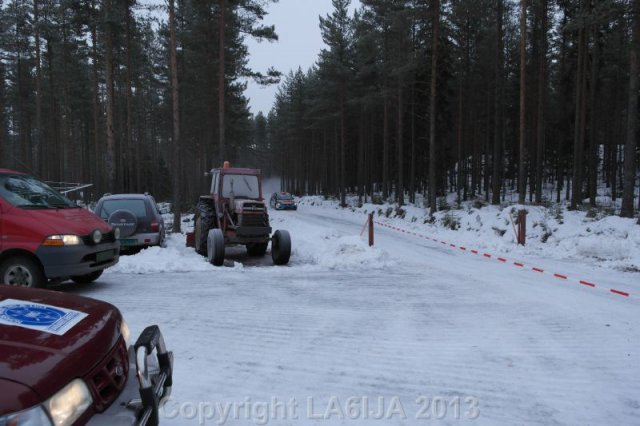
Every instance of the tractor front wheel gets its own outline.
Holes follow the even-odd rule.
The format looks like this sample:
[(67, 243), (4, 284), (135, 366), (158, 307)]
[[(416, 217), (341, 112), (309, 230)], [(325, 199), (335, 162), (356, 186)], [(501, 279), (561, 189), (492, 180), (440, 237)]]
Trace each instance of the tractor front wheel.
[(290, 235), (288, 231), (282, 230), (278, 230), (273, 234), (272, 241), (271, 252), (273, 261), (275, 265), (285, 265), (289, 262), (291, 251), (291, 240)]
[(217, 266), (222, 266), (224, 262), (225, 250), (224, 242), (224, 238), (223, 234), (221, 230), (216, 228), (209, 230), (208, 234), (207, 243), (207, 256), (208, 260), (212, 265)]

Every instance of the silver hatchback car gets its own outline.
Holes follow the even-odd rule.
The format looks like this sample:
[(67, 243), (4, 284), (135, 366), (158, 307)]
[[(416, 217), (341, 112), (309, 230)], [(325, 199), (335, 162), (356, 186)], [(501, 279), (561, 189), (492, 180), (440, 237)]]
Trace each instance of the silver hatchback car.
[(98, 202), (94, 211), (99, 216), (106, 221), (114, 228), (120, 229), (120, 240), (121, 250), (136, 250), (151, 246), (164, 246), (166, 237), (164, 221), (154, 198), (148, 194), (122, 194), (112, 195), (108, 194), (102, 197)]

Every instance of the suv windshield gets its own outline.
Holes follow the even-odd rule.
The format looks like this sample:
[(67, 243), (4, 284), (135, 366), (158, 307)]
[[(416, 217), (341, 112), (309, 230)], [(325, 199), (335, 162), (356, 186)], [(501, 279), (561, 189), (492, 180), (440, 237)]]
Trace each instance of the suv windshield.
[(223, 178), (222, 196), (226, 198), (230, 198), (232, 191), (235, 198), (243, 198), (256, 199), (260, 197), (259, 188), (258, 177), (254, 175), (239, 175), (230, 174), (226, 175), (223, 175), (222, 180)]
[(291, 200), (294, 198), (289, 194), (279, 194), (278, 196), (277, 194), (277, 199), (282, 200)]
[(62, 208), (78, 208), (73, 202), (44, 183), (31, 176), (25, 175), (0, 175), (0, 195), (8, 202), (17, 207), (25, 209), (49, 208), (53, 209)]
[(107, 220), (111, 214), (118, 210), (127, 210), (132, 212), (137, 218), (145, 218), (147, 214), (145, 201), (141, 199), (113, 199), (104, 201), (100, 211), (100, 217)]

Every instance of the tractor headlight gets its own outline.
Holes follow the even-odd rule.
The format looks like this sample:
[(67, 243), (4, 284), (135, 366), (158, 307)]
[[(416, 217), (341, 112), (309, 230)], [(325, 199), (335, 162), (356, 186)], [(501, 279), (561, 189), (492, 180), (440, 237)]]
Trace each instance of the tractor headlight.
[(51, 421), (41, 406), (37, 405), (29, 409), (5, 415), (0, 417), (0, 425), (30, 426), (41, 425), (51, 425)]
[(73, 424), (93, 403), (92, 398), (86, 385), (82, 379), (75, 379), (59, 391), (44, 404), (55, 426), (65, 426)]
[(42, 245), (47, 246), (59, 247), (64, 246), (80, 245), (83, 244), (82, 238), (76, 235), (51, 235), (43, 241)]

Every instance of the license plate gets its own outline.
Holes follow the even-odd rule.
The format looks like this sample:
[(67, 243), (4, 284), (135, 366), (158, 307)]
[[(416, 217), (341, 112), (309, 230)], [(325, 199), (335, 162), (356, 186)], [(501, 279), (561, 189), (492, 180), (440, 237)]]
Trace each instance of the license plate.
[(137, 244), (137, 240), (135, 239), (120, 239), (119, 241), (121, 245), (126, 246), (135, 245)]
[(110, 260), (114, 257), (114, 253), (112, 249), (107, 251), (99, 252), (96, 255), (96, 262), (99, 263), (109, 260)]

